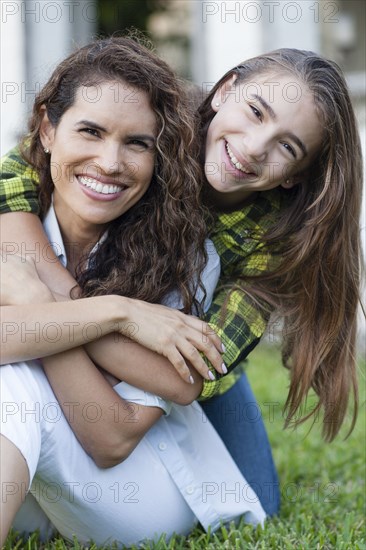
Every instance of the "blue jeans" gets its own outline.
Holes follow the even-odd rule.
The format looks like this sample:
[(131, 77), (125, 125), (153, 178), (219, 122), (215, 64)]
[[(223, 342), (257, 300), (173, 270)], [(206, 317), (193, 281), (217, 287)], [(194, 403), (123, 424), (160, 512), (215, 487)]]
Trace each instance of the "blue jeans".
[(257, 403), (246, 375), (244, 374), (229, 391), (222, 395), (216, 396), (200, 404), (226, 446), (241, 472), (256, 493), (266, 513), (271, 516), (278, 513), (280, 505), (280, 493), (278, 479), (268, 438), (262, 418), (260, 408)]

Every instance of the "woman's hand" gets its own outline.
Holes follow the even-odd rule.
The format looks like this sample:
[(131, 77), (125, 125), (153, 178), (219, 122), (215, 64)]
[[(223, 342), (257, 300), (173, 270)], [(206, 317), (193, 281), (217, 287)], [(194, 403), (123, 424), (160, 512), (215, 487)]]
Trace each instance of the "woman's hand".
[(136, 300), (123, 298), (127, 301), (127, 321), (118, 325), (116, 331), (137, 342), (147, 348), (167, 358), (184, 380), (190, 383), (194, 383), (187, 362), (205, 379), (213, 380), (214, 376), (203, 359), (199, 352), (203, 353), (215, 369), (222, 374), (227, 372), (221, 355), (224, 351), (220, 339), (209, 325), (196, 317), (184, 314), (168, 307)]
[(54, 300), (52, 294), (48, 288), (39, 278), (34, 260), (31, 258), (27, 258), (14, 254), (7, 254), (0, 250), (0, 265), (1, 269), (0, 286), (0, 305), (19, 305), (37, 303), (42, 303)]

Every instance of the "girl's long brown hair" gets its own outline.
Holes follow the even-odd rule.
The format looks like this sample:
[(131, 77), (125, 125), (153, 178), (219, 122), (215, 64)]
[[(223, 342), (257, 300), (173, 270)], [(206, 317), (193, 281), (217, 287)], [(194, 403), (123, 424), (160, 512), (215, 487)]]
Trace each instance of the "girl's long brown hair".
[[(281, 49), (245, 62), (230, 71), (218, 82), (200, 108), (202, 140), (214, 115), (210, 102), (217, 89), (233, 74), (237, 74), (237, 83), (247, 82), (264, 73), (271, 75), (288, 74), (304, 83), (312, 93), (324, 131), (324, 140), (319, 154), (306, 173), (300, 174), (300, 182), (290, 190), (279, 188), (279, 192), (287, 196), (281, 215), (264, 237), (265, 244), (280, 261), (272, 271), (256, 277), (242, 279), (243, 290), (255, 296), (282, 315), (284, 320), (282, 353), (284, 365), (290, 369), (290, 387), (285, 407), (287, 414), (286, 424), (297, 424), (323, 410), (323, 436), (331, 441), (338, 432), (345, 417), (351, 389), (355, 399), (351, 431), (357, 417), (357, 377), (355, 359), (356, 321), (359, 298), (361, 257), (360, 238), (360, 214), (362, 191), (362, 160), (360, 142), (354, 113), (346, 83), (338, 66), (314, 53), (290, 49)], [(298, 418), (310, 388), (314, 388), (319, 401), (310, 413)]]
[(45, 154), (40, 139), (39, 131), (42, 118), (42, 105), (46, 106), (49, 120), (56, 127), (64, 113), (72, 106), (78, 88), (113, 81), (121, 81), (138, 90), (146, 93), (157, 119), (158, 135), (156, 145), (156, 158), (153, 179), (147, 192), (136, 205), (109, 225), (108, 235), (89, 262), (87, 269), (80, 269), (77, 277), (83, 296), (114, 293), (152, 302), (159, 302), (169, 291), (176, 289), (181, 293), (185, 311), (189, 313), (195, 301), (193, 297), (206, 256), (204, 249), (206, 230), (202, 208), (200, 204), (200, 169), (194, 147), (194, 128), (186, 103), (184, 91), (171, 69), (149, 49), (131, 37), (114, 37), (96, 41), (76, 51), (58, 65), (51, 77), (36, 98), (30, 123), (30, 133), (22, 153), (38, 174), (40, 179), (39, 193), (42, 215), (46, 213), (49, 207), (54, 186), (51, 178), (49, 157)]

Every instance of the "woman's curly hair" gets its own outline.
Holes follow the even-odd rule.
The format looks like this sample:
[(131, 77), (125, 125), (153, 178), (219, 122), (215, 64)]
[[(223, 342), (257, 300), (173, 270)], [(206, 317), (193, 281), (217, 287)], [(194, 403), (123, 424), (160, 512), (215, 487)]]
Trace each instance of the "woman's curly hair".
[(45, 105), (50, 122), (56, 127), (64, 113), (74, 104), (77, 90), (82, 86), (93, 86), (112, 81), (121, 81), (138, 90), (146, 93), (157, 121), (156, 160), (153, 178), (146, 194), (128, 211), (110, 223), (107, 236), (88, 263), (81, 263), (77, 271), (77, 279), (84, 297), (102, 294), (117, 294), (157, 303), (171, 290), (178, 290), (182, 297), (185, 312), (190, 312), (195, 302), (194, 295), (200, 280), (199, 276), (206, 261), (204, 242), (207, 233), (200, 198), (200, 172), (194, 140), (194, 127), (183, 86), (166, 63), (160, 59), (147, 47), (131, 37), (111, 37), (96, 41), (79, 49), (59, 64), (46, 84), (36, 98), (29, 126), (29, 134), (23, 148), (23, 155), (39, 175), (40, 182), (39, 191), (41, 215), (45, 215), (51, 203), (51, 198), (54, 187), (51, 177), (49, 156), (45, 154), (40, 138), (40, 127)]

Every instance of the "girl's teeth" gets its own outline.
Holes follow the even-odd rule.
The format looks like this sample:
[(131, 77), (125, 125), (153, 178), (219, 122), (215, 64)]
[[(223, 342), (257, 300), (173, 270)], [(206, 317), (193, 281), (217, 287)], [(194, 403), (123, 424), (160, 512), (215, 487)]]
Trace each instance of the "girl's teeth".
[(113, 194), (122, 191), (122, 188), (116, 185), (111, 185), (103, 184), (97, 181), (92, 178), (86, 177), (80, 177), (78, 178), (81, 184), (97, 192), (97, 193), (106, 194)]
[(248, 174), (249, 172), (246, 171), (243, 166), (233, 154), (227, 143), (226, 145), (226, 149), (231, 160), (234, 166), (239, 170), (243, 172)]

